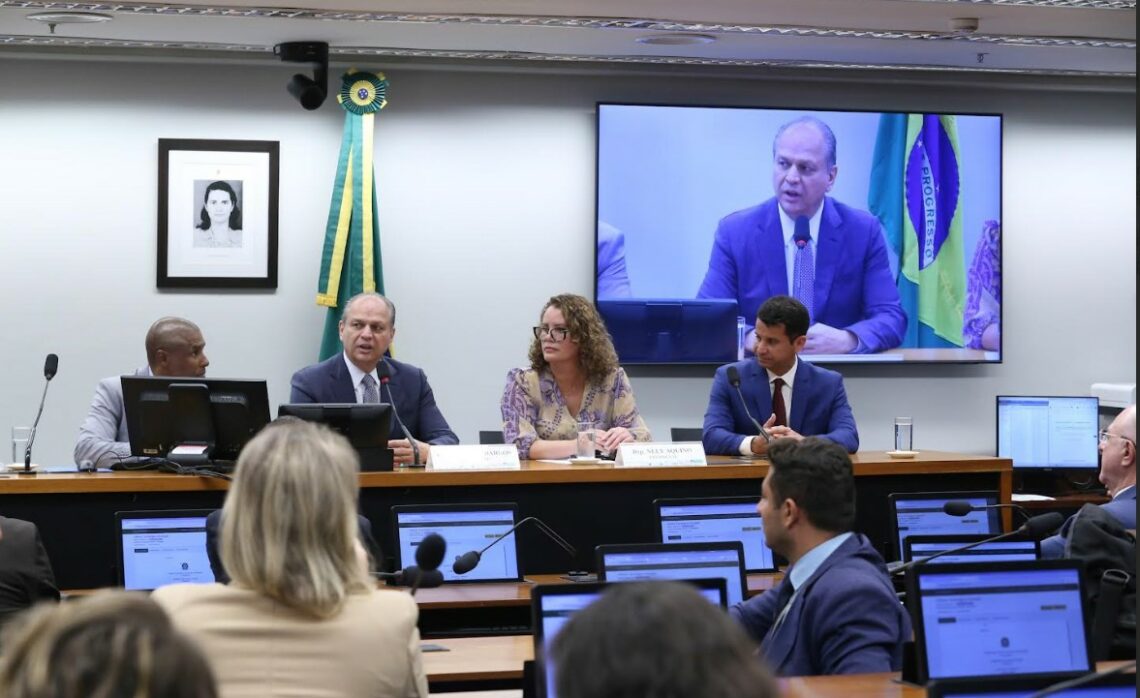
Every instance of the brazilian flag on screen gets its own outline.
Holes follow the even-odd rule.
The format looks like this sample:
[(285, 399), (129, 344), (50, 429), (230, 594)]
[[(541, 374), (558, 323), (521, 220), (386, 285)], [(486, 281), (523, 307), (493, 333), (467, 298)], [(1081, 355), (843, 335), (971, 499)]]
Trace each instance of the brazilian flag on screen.
[(909, 320), (903, 347), (930, 348), (963, 346), (963, 312), (966, 296), (959, 169), (960, 156), (955, 116), (931, 114), (883, 114), (880, 119), (871, 171), (871, 182), (868, 198), (869, 209), (879, 217), (887, 237), (887, 242), (899, 261), (898, 287), (903, 307)]
[(383, 292), (383, 283), (373, 163), (373, 142), (374, 114), (386, 105), (387, 81), (383, 73), (369, 73), (350, 70), (342, 78), (342, 84), (337, 100), (346, 111), (342, 142), (326, 228), (316, 303), (329, 308), (322, 337), (320, 359), (327, 359), (341, 350), (338, 327), (345, 302), (354, 295), (363, 292)]

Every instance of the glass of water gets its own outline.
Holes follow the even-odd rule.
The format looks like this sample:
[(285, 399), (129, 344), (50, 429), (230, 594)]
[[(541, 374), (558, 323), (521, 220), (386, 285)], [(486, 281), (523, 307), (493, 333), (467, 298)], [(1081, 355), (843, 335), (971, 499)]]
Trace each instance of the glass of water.
[(913, 417), (896, 417), (894, 421), (895, 451), (913, 451)]
[(27, 446), (31, 435), (31, 428), (24, 426), (13, 426), (11, 430), (12, 458), (10, 462), (15, 463), (23, 463)]
[(577, 447), (577, 458), (596, 458), (596, 432), (593, 421), (588, 420), (578, 420)]

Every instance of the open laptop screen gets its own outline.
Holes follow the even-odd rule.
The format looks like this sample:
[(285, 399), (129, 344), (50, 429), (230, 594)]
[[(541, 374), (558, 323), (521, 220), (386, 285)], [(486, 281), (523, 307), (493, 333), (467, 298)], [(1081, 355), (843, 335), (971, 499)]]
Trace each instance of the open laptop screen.
[(890, 505), (891, 525), (894, 531), (892, 542), (896, 559), (902, 559), (904, 540), (910, 535), (997, 534), (1002, 532), (998, 509), (979, 509), (961, 517), (949, 515), (943, 511), (943, 506), (949, 501), (965, 501), (977, 508), (998, 503), (997, 491), (982, 491), (964, 492), (892, 493), (887, 497)]
[[(978, 562), (1032, 561), (1040, 558), (1040, 542), (1032, 540), (1005, 540), (982, 544), (969, 550), (956, 553), (946, 554), (931, 560), (930, 564)], [(944, 551), (961, 547), (988, 538), (988, 534), (966, 535), (907, 536), (904, 546), (903, 562), (909, 562), (916, 558), (923, 559)]]
[(658, 518), (660, 541), (666, 543), (692, 543), (741, 541), (744, 551), (746, 572), (773, 572), (777, 569), (772, 551), (765, 542), (761, 517), (758, 513), (755, 498), (693, 498), (689, 499), (659, 499), (654, 502)]
[[(512, 503), (497, 504), (425, 505), (399, 505), (392, 508), (395, 520), (397, 544), (396, 569), (415, 564), (415, 550), (422, 539), (432, 532), (439, 534), (446, 542), (449, 560), (468, 551), (479, 551), (511, 528), (516, 523), (516, 507)], [(446, 562), (439, 568), (445, 582), (466, 581), (522, 581), (515, 535), (513, 533), (484, 552), (475, 568), (463, 575), (455, 574), (450, 563)]]
[(136, 511), (116, 512), (119, 560), (120, 584), (128, 590), (152, 590), (165, 585), (177, 583), (213, 583), (215, 579), (210, 566), (206, 546), (206, 518), (210, 512), (206, 510), (172, 510), (168, 511)]
[(915, 612), (915, 634), (920, 673), (931, 679), (1021, 675), (1062, 677), (1091, 671), (1092, 664), (1087, 643), (1080, 562), (1070, 560), (918, 566), (908, 571), (908, 597)]
[(747, 585), (743, 569), (743, 552), (741, 544), (737, 542), (695, 544), (655, 544), (601, 545), (596, 548), (598, 576), (601, 581), (684, 580), (706, 578), (722, 578), (726, 581), (729, 606), (744, 601)]

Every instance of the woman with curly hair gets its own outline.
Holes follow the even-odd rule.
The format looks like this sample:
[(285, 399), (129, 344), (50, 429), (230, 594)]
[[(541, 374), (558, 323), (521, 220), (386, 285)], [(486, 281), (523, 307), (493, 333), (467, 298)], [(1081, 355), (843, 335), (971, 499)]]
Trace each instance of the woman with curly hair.
[(521, 459), (567, 458), (577, 454), (578, 422), (593, 422), (598, 450), (613, 453), (621, 442), (651, 440), (650, 433), (636, 406), (632, 389), (624, 371), (618, 364), (615, 350), (601, 318), (591, 302), (578, 295), (562, 294), (551, 297), (544, 307), (529, 350), (530, 368), (510, 370), (501, 404), (504, 440), (518, 447)]

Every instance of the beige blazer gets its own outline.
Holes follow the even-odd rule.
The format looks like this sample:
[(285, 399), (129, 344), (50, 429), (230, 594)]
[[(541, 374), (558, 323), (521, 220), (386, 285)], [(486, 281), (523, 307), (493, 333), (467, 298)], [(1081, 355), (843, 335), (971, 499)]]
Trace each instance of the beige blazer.
[(418, 609), (413, 598), (404, 592), (380, 590), (351, 595), (339, 616), (325, 620), (311, 618), (256, 592), (232, 586), (181, 584), (158, 588), (151, 597), (167, 611), (177, 627), (198, 642), (214, 669), (221, 698), (270, 698), (278, 695), (293, 698), (427, 698), (429, 689), (423, 667), (417, 623)]

